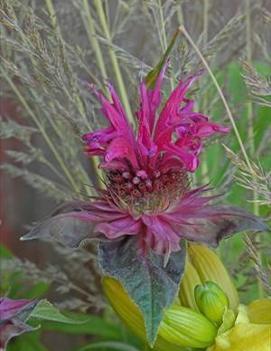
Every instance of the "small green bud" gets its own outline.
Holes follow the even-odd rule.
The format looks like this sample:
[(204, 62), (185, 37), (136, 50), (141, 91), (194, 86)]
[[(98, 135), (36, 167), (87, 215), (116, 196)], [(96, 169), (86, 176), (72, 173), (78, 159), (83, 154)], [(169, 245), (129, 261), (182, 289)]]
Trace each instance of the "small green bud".
[(222, 323), (224, 313), (229, 308), (229, 302), (228, 298), (222, 289), (215, 283), (211, 281), (208, 281), (201, 285), (197, 285), (194, 290), (194, 294), (197, 305), (199, 309), (209, 320), (218, 324)]

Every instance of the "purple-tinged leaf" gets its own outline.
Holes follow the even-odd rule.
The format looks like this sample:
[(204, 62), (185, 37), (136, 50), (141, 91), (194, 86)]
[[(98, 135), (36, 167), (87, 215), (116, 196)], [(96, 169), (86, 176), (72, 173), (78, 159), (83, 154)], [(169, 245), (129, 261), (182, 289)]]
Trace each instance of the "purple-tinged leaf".
[(55, 210), (52, 217), (48, 218), (34, 226), (28, 233), (21, 237), (22, 241), (28, 240), (39, 239), (47, 241), (55, 241), (72, 248), (79, 246), (81, 242), (87, 239), (98, 239), (100, 235), (94, 232), (93, 218), (95, 217), (88, 208), (89, 203), (80, 201), (75, 201), (64, 204)]
[(182, 237), (191, 241), (203, 242), (214, 247), (218, 246), (220, 241), (237, 233), (245, 231), (262, 232), (268, 232), (270, 229), (261, 217), (256, 216), (239, 207), (223, 205), (225, 206), (217, 206), (207, 206), (198, 212), (198, 218), (193, 218), (193, 223), (185, 228), (182, 233)]
[(7, 298), (0, 298), (0, 350), (5, 350), (8, 343), (10, 339), (23, 333), (33, 330), (33, 328), (25, 323), (30, 316), (38, 301), (22, 300), (14, 300)]
[(34, 330), (35, 329), (28, 325), (18, 319), (12, 319), (14, 320), (3, 322), (0, 326), (0, 351), (5, 351), (8, 343), (12, 338), (20, 335), (26, 332), (29, 332)]

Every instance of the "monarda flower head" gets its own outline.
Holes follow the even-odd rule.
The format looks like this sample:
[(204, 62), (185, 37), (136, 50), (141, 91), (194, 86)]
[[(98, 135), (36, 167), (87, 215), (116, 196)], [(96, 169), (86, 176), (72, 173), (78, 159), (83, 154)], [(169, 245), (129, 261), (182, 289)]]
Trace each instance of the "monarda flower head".
[(221, 239), (239, 231), (248, 230), (262, 231), (268, 229), (263, 221), (242, 209), (231, 206), (216, 206), (209, 204), (214, 197), (203, 196), (208, 188), (190, 189), (188, 174), (195, 171), (199, 165), (199, 155), (203, 148), (204, 140), (216, 133), (227, 133), (230, 129), (211, 122), (207, 116), (194, 111), (194, 101), (185, 96), (198, 74), (180, 82), (163, 105), (161, 87), (167, 65), (165, 65), (157, 76), (154, 87), (149, 89), (143, 80), (139, 88), (140, 106), (136, 114), (137, 128), (135, 132), (129, 123), (119, 98), (112, 85), (107, 85), (111, 96), (108, 100), (101, 92), (91, 87), (101, 104), (101, 111), (107, 121), (106, 127), (84, 135), (85, 151), (90, 156), (100, 156), (100, 167), (104, 170), (106, 188), (99, 191), (99, 196), (89, 201), (76, 201), (68, 203), (57, 209), (53, 216), (33, 228), (23, 239), (41, 238), (60, 241), (71, 246), (76, 246), (85, 239), (101, 239), (98, 252), (98, 260), (104, 273), (119, 280), (143, 313), (148, 341), (153, 346), (165, 308), (171, 304), (177, 292), (184, 269), (185, 253), (185, 245), (180, 246), (181, 239), (201, 242), (216, 246)]
[(99, 156), (101, 160), (100, 166), (104, 169), (106, 177), (106, 190), (100, 191), (100, 198), (90, 202), (73, 203), (60, 209), (57, 213), (64, 212), (59, 218), (62, 222), (69, 216), (82, 224), (80, 231), (84, 231), (87, 238), (91, 227), (85, 225), (88, 222), (94, 225), (94, 231), (103, 235), (110, 240), (123, 236), (138, 236), (139, 247), (144, 251), (149, 248), (160, 254), (169, 254), (180, 249), (179, 243), (181, 238), (207, 243), (215, 246), (222, 237), (249, 228), (257, 230), (263, 229), (263, 224), (258, 218), (247, 213), (243, 210), (227, 206), (214, 207), (209, 204), (212, 197), (203, 196), (206, 187), (193, 190), (189, 189), (188, 173), (196, 170), (199, 164), (199, 155), (202, 150), (204, 140), (216, 133), (227, 133), (230, 129), (210, 121), (207, 116), (193, 111), (194, 101), (186, 97), (186, 93), (199, 74), (180, 82), (172, 92), (159, 113), (162, 98), (161, 87), (167, 65), (163, 66), (153, 89), (148, 89), (144, 81), (139, 85), (140, 107), (136, 113), (138, 125), (136, 133), (129, 123), (119, 97), (111, 84), (107, 85), (111, 95), (111, 101), (93, 87), (94, 92), (102, 105), (101, 111), (108, 122), (108, 127), (83, 135), (86, 153), (90, 156)]

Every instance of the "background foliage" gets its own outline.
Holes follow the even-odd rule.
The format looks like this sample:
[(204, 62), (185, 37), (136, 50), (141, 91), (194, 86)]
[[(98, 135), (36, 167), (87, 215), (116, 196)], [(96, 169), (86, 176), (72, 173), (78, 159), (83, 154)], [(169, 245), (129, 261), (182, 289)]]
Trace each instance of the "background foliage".
[[(269, 1), (240, 0), (235, 2), (207, 0), (149, 0), (143, 1), (127, 0), (79, 0), (56, 1), (50, 0), (0, 0), (0, 25), (1, 41), (0, 54), (1, 104), (9, 103), (15, 106), (17, 118), (2, 108), (0, 119), (0, 133), (5, 149), (5, 158), (0, 169), (10, 177), (21, 178), (35, 190), (28, 196), (28, 212), (32, 214), (18, 223), (16, 229), (20, 231), (33, 220), (59, 202), (75, 198), (87, 198), (95, 193), (94, 187), (100, 182), (100, 176), (83, 154), (80, 136), (102, 124), (97, 103), (87, 89), (87, 83), (94, 83), (106, 93), (105, 81), (114, 81), (130, 119), (137, 105), (137, 83), (157, 63), (177, 28), (182, 24), (185, 28), (178, 38), (171, 56), (171, 65), (164, 91), (166, 97), (180, 77), (204, 67), (206, 72), (193, 92), (197, 101), (197, 108), (217, 121), (232, 126), (232, 132), (226, 137), (211, 142), (202, 156), (201, 166), (192, 179), (194, 186), (209, 183), (223, 195), (223, 201), (238, 205), (270, 219), (271, 188), (270, 157), (271, 117), (270, 44), (271, 9)], [(142, 345), (117, 321), (102, 299), (98, 269), (94, 261), (95, 248), (89, 246), (82, 250), (71, 252), (61, 247), (53, 247), (40, 243), (43, 248), (46, 260), (41, 267), (19, 254), (20, 258), (13, 255), (3, 247), (1, 251), (1, 293), (15, 298), (48, 296), (63, 309), (71, 310), (74, 318), (88, 317), (87, 323), (71, 325), (54, 322), (41, 322), (41, 328), (34, 333), (22, 336), (10, 345), (9, 350), (56, 350), (67, 336), (73, 334), (72, 343), (67, 345), (67, 350), (131, 350), (142, 349)], [(243, 303), (258, 297), (270, 294), (271, 256), (270, 235), (252, 236), (248, 233), (224, 242), (219, 249), (220, 255), (233, 276)], [(24, 210), (24, 199), (17, 198), (23, 207), (5, 207), (4, 215), (10, 221)], [(15, 203), (10, 194), (6, 204)], [(19, 141), (14, 144), (7, 143), (9, 139)]]

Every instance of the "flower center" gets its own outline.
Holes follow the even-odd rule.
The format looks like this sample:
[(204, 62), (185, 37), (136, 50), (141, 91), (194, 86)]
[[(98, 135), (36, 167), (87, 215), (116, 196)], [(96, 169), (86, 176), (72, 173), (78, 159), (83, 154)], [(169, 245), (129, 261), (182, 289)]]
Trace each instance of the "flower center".
[(188, 177), (185, 170), (171, 170), (165, 173), (161, 173), (160, 171), (155, 171), (150, 174), (143, 170), (140, 170), (135, 173), (124, 171), (126, 172), (111, 172), (107, 173), (107, 188), (111, 198), (116, 202), (118, 206), (130, 210), (133, 215), (137, 216), (145, 213), (153, 214), (166, 210), (169, 206), (181, 197), (188, 188)]

